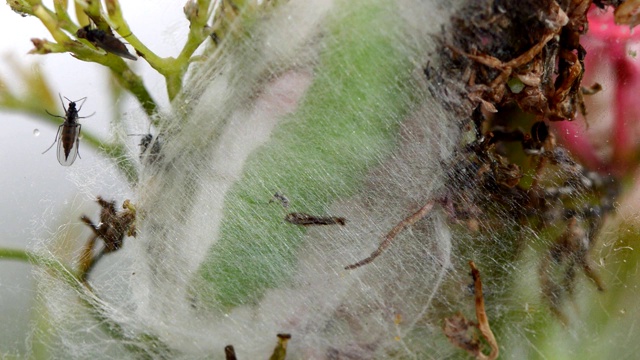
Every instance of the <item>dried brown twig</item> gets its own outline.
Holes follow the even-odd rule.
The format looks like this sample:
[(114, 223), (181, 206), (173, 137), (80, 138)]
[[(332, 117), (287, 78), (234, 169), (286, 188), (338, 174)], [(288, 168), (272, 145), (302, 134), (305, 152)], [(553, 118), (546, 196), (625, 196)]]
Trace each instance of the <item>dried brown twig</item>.
[[(114, 201), (107, 201), (98, 195), (96, 202), (101, 206), (100, 221), (98, 225), (94, 224), (92, 220), (86, 215), (81, 216), (81, 220), (91, 228), (93, 233), (84, 248), (80, 258), (79, 278), (85, 283), (89, 274), (99, 259), (105, 254), (117, 251), (122, 247), (125, 236), (135, 236), (135, 227), (136, 213), (135, 209), (128, 199), (123, 202), (123, 211), (117, 212)], [(94, 257), (93, 252), (93, 248), (98, 238), (102, 238), (104, 242), (104, 246)]]
[(431, 200), (416, 212), (400, 222), (386, 234), (384, 239), (373, 253), (366, 258), (354, 264), (346, 266), (345, 269), (348, 270), (354, 269), (370, 263), (376, 259), (385, 249), (389, 247), (397, 235), (405, 228), (413, 225), (418, 221), (425, 217), (432, 209), (435, 202)]
[(285, 221), (295, 225), (306, 226), (329, 225), (338, 225), (345, 226), (347, 221), (344, 217), (324, 216), (315, 216), (304, 213), (294, 213), (286, 214)]
[[(466, 351), (476, 359), (483, 360), (493, 360), (497, 358), (499, 354), (499, 348), (496, 340), (490, 328), (487, 315), (486, 315), (480, 275), (479, 271), (473, 261), (468, 261), (471, 268), (471, 273), (474, 283), (475, 306), (477, 323), (467, 320), (463, 315), (459, 313), (449, 318), (445, 318), (443, 330), (448, 339), (456, 346)], [(488, 355), (482, 351), (483, 346), (476, 333), (476, 329), (478, 330), (491, 349)]]

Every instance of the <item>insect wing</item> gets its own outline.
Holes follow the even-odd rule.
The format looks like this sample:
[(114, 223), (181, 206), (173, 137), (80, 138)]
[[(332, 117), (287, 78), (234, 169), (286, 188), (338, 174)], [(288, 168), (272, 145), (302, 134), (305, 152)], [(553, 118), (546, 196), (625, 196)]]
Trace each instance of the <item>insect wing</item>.
[(65, 125), (58, 139), (57, 154), (57, 158), (60, 164), (64, 166), (71, 166), (74, 162), (78, 154), (79, 136), (81, 127), (78, 125)]
[(110, 35), (104, 35), (103, 39), (95, 41), (96, 46), (100, 47), (106, 51), (119, 56), (132, 60), (137, 60), (137, 58), (131, 54), (123, 43), (115, 37)]
[(90, 42), (95, 46), (113, 54), (135, 61), (137, 58), (129, 52), (125, 45), (117, 38), (109, 33), (103, 30), (97, 29), (93, 29), (88, 25), (76, 31), (76, 36), (79, 38), (85, 39)]

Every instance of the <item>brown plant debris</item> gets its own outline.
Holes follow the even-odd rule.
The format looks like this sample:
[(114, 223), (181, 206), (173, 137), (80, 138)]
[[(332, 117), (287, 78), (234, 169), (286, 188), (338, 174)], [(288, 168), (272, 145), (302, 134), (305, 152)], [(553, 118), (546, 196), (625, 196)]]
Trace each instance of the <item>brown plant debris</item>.
[[(451, 342), (456, 346), (466, 351), (476, 359), (483, 360), (493, 360), (497, 358), (499, 354), (499, 348), (496, 340), (490, 328), (487, 315), (486, 316), (480, 273), (473, 261), (469, 261), (469, 263), (474, 284), (474, 291), (476, 315), (477, 323), (467, 320), (460, 312), (449, 318), (445, 318), (443, 329), (444, 333)], [(483, 352), (484, 345), (478, 335), (478, 332), (491, 349), (488, 355)]]
[[(445, 53), (450, 54), (451, 68), (466, 86), (463, 93), (475, 107), (466, 126), (472, 126), (476, 140), (467, 144), (452, 160), (443, 196), (438, 200), (452, 220), (465, 224), (474, 231), (507, 231), (509, 225), (523, 229), (516, 236), (524, 236), (527, 231), (539, 234), (545, 230), (566, 229), (543, 256), (540, 273), (542, 295), (561, 321), (567, 321), (560, 309), (563, 301), (572, 297), (580, 269), (602, 291), (604, 285), (588, 255), (607, 214), (613, 211), (620, 183), (614, 177), (586, 169), (576, 162), (568, 151), (555, 143), (554, 134), (548, 130), (548, 121), (571, 121), (579, 112), (586, 114), (582, 96), (596, 94), (602, 87), (598, 84), (583, 87), (584, 60), (587, 54), (579, 39), (588, 29), (586, 13), (592, 2), (587, 0), (525, 0), (516, 2), (496, 0), (492, 1), (479, 1), (459, 13), (443, 47)], [(620, 5), (611, 1), (595, 1), (597, 6)], [(529, 131), (522, 131), (521, 126), (531, 126)]]
[[(84, 248), (80, 258), (79, 272), (81, 281), (85, 282), (90, 272), (101, 257), (106, 254), (117, 251), (122, 247), (125, 236), (135, 236), (136, 232), (135, 228), (136, 212), (135, 208), (128, 199), (123, 202), (123, 211), (117, 212), (115, 208), (115, 201), (107, 201), (98, 195), (96, 202), (101, 206), (100, 221), (98, 225), (94, 224), (88, 216), (84, 215), (80, 219), (92, 229), (93, 233)], [(94, 245), (99, 237), (105, 242), (103, 247), (95, 256), (93, 251)]]
[(586, 51), (580, 44), (580, 38), (588, 29), (586, 14), (591, 0), (542, 1), (524, 0), (517, 2), (500, 1), (490, 2), (479, 2), (474, 8), (475, 14), (463, 13), (457, 21), (458, 28), (447, 46), (452, 52), (454, 62), (461, 62), (468, 88), (468, 97), (474, 104), (480, 104), (485, 112), (496, 112), (499, 107), (515, 102), (523, 111), (551, 121), (573, 120), (578, 111), (585, 113), (581, 88)]
[(632, 28), (640, 24), (640, 2), (633, 0), (625, 1), (617, 7), (614, 14), (616, 24), (624, 24), (629, 26)]
[(306, 226), (327, 225), (340, 225), (345, 226), (347, 221), (344, 217), (322, 216), (315, 216), (304, 213), (293, 212), (286, 215), (285, 220), (290, 223), (296, 225)]
[[(345, 268), (349, 270), (371, 263), (387, 249), (401, 232), (430, 214), (436, 203), (444, 211), (450, 223), (463, 225), (473, 233), (497, 239), (500, 233), (517, 240), (509, 244), (510, 258), (516, 258), (528, 238), (544, 238), (558, 229), (565, 232), (542, 256), (544, 260), (540, 270), (542, 294), (555, 314), (564, 322), (560, 307), (565, 299), (570, 299), (577, 282), (577, 272), (582, 271), (601, 290), (605, 287), (588, 255), (594, 246), (598, 232), (608, 214), (614, 211), (614, 203), (619, 191), (619, 182), (614, 176), (583, 168), (565, 148), (556, 144), (555, 136), (548, 126), (550, 121), (572, 120), (579, 111), (585, 113), (581, 96), (595, 93), (601, 88), (597, 83), (587, 88), (581, 85), (586, 53), (578, 41), (588, 28), (586, 13), (591, 1), (577, 0), (524, 0), (516, 2), (503, 0), (473, 2), (456, 14), (442, 44), (443, 68), (439, 71), (427, 64), (424, 72), (434, 96), (451, 102), (447, 103), (455, 114), (466, 112), (460, 122), (460, 146), (443, 165), (445, 176), (444, 186), (417, 211), (404, 218), (388, 232), (371, 255)], [(464, 320), (452, 318), (449, 322), (451, 333), (464, 334), (469, 325)], [(496, 249), (478, 249), (483, 252), (494, 254)], [(463, 102), (453, 100), (456, 90)]]
[(377, 249), (367, 257), (355, 263), (345, 267), (346, 270), (352, 270), (370, 263), (383, 253), (385, 249), (389, 247), (400, 232), (407, 227), (411, 226), (429, 214), (434, 205), (434, 201), (430, 201), (417, 211), (401, 221), (385, 235), (384, 240), (379, 245)]

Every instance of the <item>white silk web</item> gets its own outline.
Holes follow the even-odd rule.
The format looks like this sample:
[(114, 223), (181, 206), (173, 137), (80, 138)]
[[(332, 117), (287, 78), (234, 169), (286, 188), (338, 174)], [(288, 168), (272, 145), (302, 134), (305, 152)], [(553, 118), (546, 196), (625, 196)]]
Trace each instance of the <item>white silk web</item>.
[[(551, 244), (532, 227), (519, 231), (503, 230), (522, 226), (507, 217), (504, 207), (493, 215), (505, 221), (481, 236), (454, 222), (442, 201), (427, 216), (398, 234), (389, 248), (370, 264), (351, 271), (343, 268), (368, 256), (394, 226), (429, 202), (443, 198), (444, 190), (453, 191), (452, 182), (463, 184), (471, 174), (458, 173), (452, 181), (452, 161), (469, 135), (459, 115), (466, 103), (452, 88), (448, 96), (441, 88), (452, 85), (424, 75), (425, 66), (440, 70), (442, 46), (436, 39), (448, 25), (460, 2), (445, 5), (412, 1), (285, 1), (264, 14), (236, 24), (240, 26), (215, 49), (203, 53), (207, 59), (194, 70), (182, 94), (173, 102), (173, 113), (164, 116), (154, 130), (158, 153), (142, 156), (140, 182), (132, 191), (109, 194), (130, 198), (137, 208), (138, 237), (126, 239), (124, 247), (91, 276), (94, 293), (81, 295), (48, 272), (38, 272), (42, 310), (54, 328), (34, 334), (55, 337), (47, 347), (53, 355), (78, 358), (223, 358), (225, 345), (233, 344), (240, 359), (267, 358), (273, 350), (278, 332), (292, 334), (288, 349), (289, 358), (319, 359), (360, 358), (444, 358), (464, 353), (447, 341), (442, 329), (443, 319), (459, 311), (474, 320), (474, 297), (467, 262), (474, 259), (482, 274), (489, 319), (495, 329), (501, 349), (512, 356), (537, 353), (536, 337), (549, 327), (558, 333), (539, 294), (540, 253)], [(304, 227), (284, 221), (289, 212), (346, 218), (346, 224)], [(576, 308), (590, 305), (591, 289), (578, 289)], [(77, 182), (100, 178), (98, 174), (77, 174)], [(571, 326), (576, 338), (584, 338), (586, 330)], [(272, 201), (275, 193), (285, 196), (288, 202)], [(100, 312), (88, 315), (86, 301)], [(609, 244), (597, 255), (603, 258)]]

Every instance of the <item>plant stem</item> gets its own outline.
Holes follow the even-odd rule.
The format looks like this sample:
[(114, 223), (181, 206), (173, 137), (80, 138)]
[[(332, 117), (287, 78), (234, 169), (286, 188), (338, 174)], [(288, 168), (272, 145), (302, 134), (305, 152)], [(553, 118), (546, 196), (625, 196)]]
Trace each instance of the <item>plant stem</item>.
[(197, 15), (189, 19), (191, 21), (190, 30), (187, 41), (181, 52), (177, 58), (170, 57), (164, 58), (159, 57), (144, 45), (133, 33), (124, 18), (118, 0), (107, 0), (106, 5), (110, 20), (119, 34), (124, 37), (149, 64), (153, 68), (165, 77), (167, 85), (168, 98), (172, 101), (182, 88), (182, 79), (188, 68), (190, 58), (196, 50), (206, 38), (205, 29), (207, 20), (209, 17), (209, 6), (210, 0), (204, 0), (198, 1), (198, 9), (205, 11), (195, 11)]
[[(86, 306), (90, 313), (98, 323), (103, 331), (114, 339), (122, 340), (128, 350), (132, 352), (145, 355), (149, 355), (148, 349), (152, 349), (156, 353), (161, 353), (166, 354), (170, 353), (169, 348), (156, 337), (148, 334), (141, 334), (134, 337), (127, 336), (121, 326), (103, 314), (103, 310), (100, 306), (101, 302), (99, 298), (95, 295), (90, 287), (83, 285), (78, 273), (56, 259), (51, 257), (40, 255), (28, 250), (5, 248), (0, 247), (0, 259), (13, 260), (27, 262), (33, 265), (42, 267), (50, 271), (53, 275), (58, 277), (77, 292), (82, 303)], [(147, 345), (143, 348), (142, 344)]]
[[(60, 24), (69, 24), (68, 15), (65, 14), (67, 21), (60, 21), (57, 15), (43, 6), (38, 5), (34, 5), (32, 10), (34, 15), (39, 18), (54, 38), (58, 44), (64, 46), (66, 50), (72, 52), (76, 58), (85, 61), (95, 62), (104, 65), (110, 69), (120, 85), (131, 92), (138, 100), (149, 117), (152, 118), (157, 111), (157, 107), (150, 94), (147, 90), (141, 78), (130, 69), (123, 59), (115, 55), (107, 53), (106, 55), (85, 45), (78, 41), (73, 40), (64, 32), (60, 29)], [(76, 25), (64, 27), (66, 31), (75, 32), (78, 28)]]
[(0, 248), (0, 259), (16, 260), (17, 261), (27, 262), (33, 265), (41, 266), (54, 272), (61, 275), (64, 281), (76, 289), (78, 289), (81, 284), (78, 280), (77, 275), (72, 269), (55, 259), (40, 255), (30, 251), (20, 249)]

